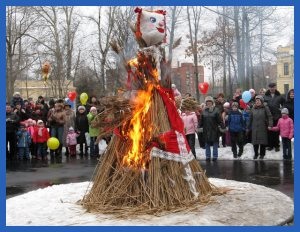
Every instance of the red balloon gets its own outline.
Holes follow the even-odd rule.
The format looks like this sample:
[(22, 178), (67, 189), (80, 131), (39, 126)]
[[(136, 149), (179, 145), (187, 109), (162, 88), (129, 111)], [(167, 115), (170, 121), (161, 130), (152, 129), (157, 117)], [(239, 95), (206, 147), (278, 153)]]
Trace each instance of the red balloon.
[(209, 86), (210, 85), (206, 82), (202, 82), (204, 83), (199, 83), (198, 87), (200, 92), (203, 94), (206, 94), (208, 90)]
[(244, 109), (248, 106), (247, 105), (243, 100), (244, 99), (240, 99), (239, 102), (240, 107)]
[(68, 94), (68, 98), (72, 101), (74, 101), (76, 98), (76, 93), (74, 90), (73, 92), (69, 92)]

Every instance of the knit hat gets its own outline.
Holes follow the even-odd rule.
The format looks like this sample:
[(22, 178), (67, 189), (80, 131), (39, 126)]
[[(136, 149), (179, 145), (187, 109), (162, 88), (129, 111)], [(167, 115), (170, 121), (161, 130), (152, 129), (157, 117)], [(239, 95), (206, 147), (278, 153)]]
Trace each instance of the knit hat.
[(224, 108), (229, 108), (230, 107), (230, 103), (229, 102), (225, 102), (223, 105)]
[(78, 109), (78, 111), (82, 109), (85, 111), (87, 109), (83, 106), (79, 106)]
[(73, 127), (69, 127), (68, 131), (69, 130), (70, 131), (74, 131), (74, 128)]
[(172, 89), (173, 88), (176, 88), (176, 85), (175, 84), (171, 84)]
[(239, 103), (237, 102), (232, 102), (231, 107), (235, 107), (234, 106), (238, 108), (239, 108)]
[(208, 96), (206, 97), (205, 98), (205, 103), (207, 103), (207, 101), (212, 101), (210, 102), (214, 103), (214, 101), (213, 97), (209, 96)]
[(289, 114), (289, 112), (287, 108), (283, 108), (281, 111), (281, 114)]
[(249, 92), (255, 94), (256, 91), (253, 89), (249, 89)]
[(90, 111), (97, 111), (97, 108), (93, 106), (93, 107), (90, 108)]
[(258, 95), (254, 98), (256, 99), (260, 99), (261, 103), (265, 102), (264, 101), (264, 99), (262, 95)]
[(42, 120), (38, 120), (37, 123), (38, 124), (40, 124), (44, 122)]

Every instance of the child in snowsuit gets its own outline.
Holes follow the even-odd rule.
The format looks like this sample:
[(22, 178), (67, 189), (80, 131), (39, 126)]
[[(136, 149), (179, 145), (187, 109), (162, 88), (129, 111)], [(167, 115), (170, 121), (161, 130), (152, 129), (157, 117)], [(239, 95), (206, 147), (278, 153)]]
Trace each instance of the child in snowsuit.
[(37, 122), (37, 126), (36, 126), (34, 131), (34, 135), (33, 139), (36, 144), (37, 150), (37, 159), (40, 160), (47, 160), (47, 142), (50, 137), (50, 135), (42, 120), (38, 120)]
[(19, 159), (25, 159), (29, 160), (30, 158), (29, 153), (29, 149), (31, 142), (31, 138), (29, 133), (27, 130), (26, 126), (23, 124), (21, 124), (19, 130), (18, 129), (16, 136), (17, 134), (17, 141), (18, 153)]
[(77, 138), (79, 136), (75, 131), (73, 127), (70, 127), (68, 131), (68, 133), (66, 139), (66, 143), (68, 147), (70, 156), (76, 156), (76, 152)]
[(279, 119), (277, 124), (275, 127), (269, 128), (270, 130), (275, 131), (280, 131), (280, 135), (282, 139), (283, 155), (283, 159), (286, 160), (291, 160), (292, 156), (291, 144), (291, 140), (293, 137), (294, 131), (294, 127), (293, 120), (288, 116), (289, 112), (287, 108), (283, 108), (281, 111), (281, 113), (282, 117)]

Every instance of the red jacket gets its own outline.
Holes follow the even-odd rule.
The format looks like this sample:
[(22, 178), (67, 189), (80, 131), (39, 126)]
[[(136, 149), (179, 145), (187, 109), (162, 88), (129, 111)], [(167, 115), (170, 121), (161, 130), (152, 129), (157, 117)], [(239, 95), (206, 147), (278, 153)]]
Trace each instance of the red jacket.
[(42, 129), (42, 133), (41, 137), (38, 133), (40, 128), (39, 127), (35, 127), (34, 130), (33, 142), (36, 143), (42, 143), (47, 142), (47, 141), (50, 137), (50, 135), (47, 129), (47, 128), (44, 127), (40, 129)]

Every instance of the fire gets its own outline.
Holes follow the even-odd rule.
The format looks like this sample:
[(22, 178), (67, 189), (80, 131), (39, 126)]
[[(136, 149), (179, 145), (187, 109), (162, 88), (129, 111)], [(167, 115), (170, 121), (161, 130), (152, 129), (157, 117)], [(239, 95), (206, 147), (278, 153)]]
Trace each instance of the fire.
[[(122, 132), (132, 141), (132, 145), (129, 149), (128, 153), (123, 157), (122, 164), (125, 166), (133, 168), (144, 169), (146, 164), (149, 160), (149, 157), (145, 155), (145, 149), (152, 138), (151, 139), (152, 124), (150, 126), (146, 116), (150, 108), (152, 100), (153, 90), (155, 86), (159, 87), (159, 83), (158, 79), (159, 73), (157, 69), (150, 66), (145, 67), (148, 62), (148, 57), (143, 55), (139, 53), (137, 58), (132, 59), (128, 62), (128, 66), (133, 69), (137, 78), (142, 81), (145, 87), (144, 90), (139, 90), (137, 95), (134, 100), (135, 106), (135, 110), (133, 113), (133, 117), (129, 123), (129, 130)], [(142, 70), (146, 69), (151, 75), (145, 75)]]
[[(145, 117), (148, 112), (151, 105), (152, 96), (152, 92), (154, 85), (150, 83), (146, 91), (140, 91), (136, 97), (135, 102), (136, 103), (135, 112), (133, 113), (133, 117), (130, 122), (130, 129), (127, 135), (132, 141), (132, 146), (129, 150), (128, 154), (123, 157), (123, 164), (130, 167), (144, 168), (147, 161), (144, 159), (143, 154), (144, 151), (142, 149), (147, 141), (147, 130), (151, 129), (151, 125), (147, 125), (146, 119)], [(144, 127), (147, 126), (147, 129)]]

